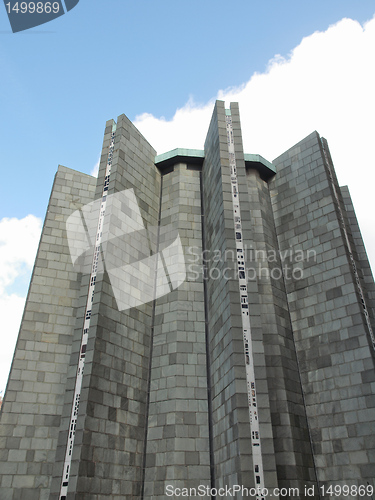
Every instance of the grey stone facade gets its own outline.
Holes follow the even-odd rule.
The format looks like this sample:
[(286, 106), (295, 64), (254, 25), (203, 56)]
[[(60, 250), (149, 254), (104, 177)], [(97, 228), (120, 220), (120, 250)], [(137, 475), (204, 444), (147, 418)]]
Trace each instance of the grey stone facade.
[[(373, 337), (375, 306), (375, 286), (348, 189), (339, 188), (326, 142), (315, 132), (271, 163), (256, 155), (244, 155), (238, 106), (234, 102), (227, 111), (221, 101), (216, 103), (203, 151), (177, 150), (159, 156), (124, 115), (106, 125), (98, 179), (59, 166), (52, 190), (5, 397), (0, 420), (0, 500), (79, 500), (171, 498), (166, 488), (224, 488), (238, 485), (251, 489), (262, 483), (276, 499), (276, 488), (299, 488), (299, 495), (280, 494), (280, 498), (332, 498), (322, 490), (330, 485), (373, 485), (375, 473), (375, 381)], [(127, 232), (124, 213), (136, 221), (138, 213), (121, 203), (105, 210), (103, 229), (99, 224), (96, 235), (109, 229), (117, 237), (101, 246), (104, 265), (95, 276), (95, 291), (89, 311), (87, 305), (93, 274), (78, 270), (70, 257), (66, 223), (68, 216), (95, 200), (110, 198), (132, 189), (149, 239), (121, 237)], [(156, 257), (156, 277), (150, 277), (150, 285), (160, 289), (164, 268), (166, 292), (136, 307), (120, 307), (116, 290), (122, 283), (114, 268)], [(177, 272), (186, 271), (185, 279), (177, 285), (166, 254), (178, 235), (184, 253), (185, 267), (179, 263)], [(90, 319), (87, 345), (81, 340), (89, 313)], [(134, 279), (122, 285), (141, 295)], [(77, 382), (83, 357), (84, 370), (77, 400)], [(72, 434), (75, 440), (70, 455), (66, 444)], [(75, 425), (71, 425), (74, 408), (78, 411)], [(240, 491), (235, 498), (247, 498)]]
[(73, 331), (76, 320), (76, 309), (80, 291), (80, 276), (74, 271), (65, 234), (65, 223), (69, 214), (93, 198), (96, 181), (91, 177), (64, 167), (59, 167), (52, 190), (32, 277), (1, 414), (0, 436), (1, 444), (1, 498), (5, 500), (26, 499), (47, 499), (49, 495), (52, 473), (61, 421), (64, 408), (64, 395), (66, 390), (70, 356), (72, 351)]
[[(317, 256), (304, 262), (303, 279), (285, 281), (291, 320), (310, 430), (318, 481), (323, 483), (330, 481), (340, 484), (348, 484), (360, 480), (371, 482), (374, 475), (374, 375), (374, 352), (369, 333), (340, 219), (339, 205), (344, 216), (344, 220), (373, 328), (374, 316), (373, 282), (370, 278), (369, 267), (346, 187), (344, 190), (345, 204), (335, 176), (330, 180), (320, 138), (316, 132), (274, 161), (280, 177), (275, 176), (270, 185), (276, 230), (281, 251), (288, 248), (300, 249), (307, 255), (308, 250), (314, 250)], [(333, 185), (339, 194), (339, 202), (334, 198)]]

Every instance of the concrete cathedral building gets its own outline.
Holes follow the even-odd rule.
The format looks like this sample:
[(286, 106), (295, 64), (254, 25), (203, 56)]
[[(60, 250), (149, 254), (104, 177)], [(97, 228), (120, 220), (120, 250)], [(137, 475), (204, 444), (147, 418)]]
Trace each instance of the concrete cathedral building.
[(203, 150), (176, 149), (160, 156), (124, 115), (107, 122), (98, 179), (60, 165), (54, 181), (1, 413), (0, 430), (0, 500), (126, 500), (157, 499), (220, 496), (219, 488), (229, 488), (236, 498), (265, 498), (374, 498), (375, 457), (374, 336), (375, 286), (348, 189), (338, 185), (327, 143), (315, 131), (271, 163), (256, 154), (244, 154), (238, 105), (217, 101)]

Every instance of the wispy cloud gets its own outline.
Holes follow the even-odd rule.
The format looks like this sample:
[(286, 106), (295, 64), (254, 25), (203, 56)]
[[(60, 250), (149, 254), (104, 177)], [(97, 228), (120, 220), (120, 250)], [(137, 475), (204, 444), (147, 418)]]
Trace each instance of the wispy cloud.
[(96, 177), (98, 176), (100, 161), (100, 156), (99, 154), (99, 158), (97, 162), (92, 169), (90, 173), (91, 176)]
[[(328, 140), (340, 183), (349, 185), (370, 258), (375, 270), (375, 234), (373, 230), (373, 187), (375, 179), (374, 141), (375, 133), (375, 49), (375, 18), (363, 25), (351, 19), (344, 19), (322, 32), (317, 32), (307, 37), (285, 58), (277, 55), (270, 61), (265, 73), (255, 73), (244, 85), (219, 91), (216, 97), (227, 102), (238, 101), (240, 105), (241, 120), (245, 152), (261, 154), (270, 161), (310, 133), (315, 129)], [(159, 119), (149, 114), (137, 116), (135, 124), (160, 154), (176, 147), (202, 148), (212, 111), (213, 100), (202, 105), (197, 105), (191, 100), (176, 112), (172, 120)]]
[(41, 231), (42, 221), (33, 215), (29, 215), (22, 219), (12, 218), (3, 218), (0, 222), (0, 315), (2, 323), (2, 339), (0, 353), (0, 391), (4, 391), (7, 379), (13, 352), (19, 328), (25, 301), (25, 294), (21, 295), (14, 290), (19, 279), (23, 277), (29, 280), (34, 262)]

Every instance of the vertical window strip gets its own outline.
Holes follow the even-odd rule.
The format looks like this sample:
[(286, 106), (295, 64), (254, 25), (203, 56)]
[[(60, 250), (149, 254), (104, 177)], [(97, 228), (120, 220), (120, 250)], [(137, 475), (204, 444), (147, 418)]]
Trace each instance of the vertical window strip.
[(260, 432), (254, 365), (248, 298), (248, 291), (247, 286), (248, 278), (246, 269), (240, 206), (236, 162), (232, 118), (229, 110), (226, 110), (226, 122), (227, 140), (229, 156), (229, 163), (234, 226), (237, 261), (239, 288), (239, 304), (241, 308), (243, 339), (246, 373), (250, 427), (252, 450), (254, 480), (257, 491), (256, 500), (265, 500), (265, 497), (261, 494), (265, 487)]
[(74, 446), (79, 406), (83, 377), (87, 344), (91, 319), (92, 305), (95, 290), (102, 235), (103, 224), (106, 210), (107, 196), (113, 158), (114, 147), (116, 128), (116, 124), (114, 124), (112, 130), (109, 150), (102, 193), (102, 201), (100, 207), (95, 242), (88, 292), (85, 311), (78, 364), (76, 375), (75, 387), (71, 415), (68, 431), (68, 436), (61, 484), (59, 498), (61, 500), (66, 500), (68, 490), (73, 450)]

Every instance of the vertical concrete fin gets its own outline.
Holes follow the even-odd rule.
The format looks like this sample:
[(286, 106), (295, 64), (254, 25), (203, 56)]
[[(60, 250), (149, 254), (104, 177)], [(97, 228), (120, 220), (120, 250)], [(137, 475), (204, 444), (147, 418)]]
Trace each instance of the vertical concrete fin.
[(69, 374), (68, 369), (72, 346), (76, 305), (79, 295), (79, 272), (72, 266), (66, 233), (66, 221), (69, 215), (86, 203), (90, 203), (94, 196), (95, 178), (60, 166), (55, 178), (44, 223), (11, 370), (2, 410), (0, 429), (0, 438), (6, 439), (7, 461), (0, 463), (0, 475), (5, 483), (1, 485), (2, 494), (7, 498), (45, 498), (49, 494), (64, 401), (63, 396)]
[(337, 484), (348, 482), (348, 468), (352, 484), (366, 486), (368, 480), (371, 485), (373, 469), (367, 465), (371, 462), (372, 447), (370, 426), (363, 426), (361, 422), (375, 422), (375, 411), (368, 398), (371, 392), (371, 383), (375, 381), (373, 350), (368, 341), (368, 334), (362, 306), (344, 231), (341, 196), (326, 144), (322, 144), (318, 133), (314, 132), (286, 152), (274, 161), (278, 174), (269, 182), (279, 249), (282, 254), (288, 252), (291, 257), (290, 264), (292, 271), (300, 269), (299, 275), (292, 272), (285, 283), (303, 390), (305, 397), (306, 413), (310, 429), (319, 486), (330, 484), (333, 477), (337, 477)]
[[(262, 430), (267, 442), (266, 450), (272, 450), (273, 445), (265, 373), (265, 365), (259, 316), (256, 306), (252, 308), (248, 298), (257, 295), (252, 283), (249, 294), (244, 263), (244, 244), (248, 237), (250, 215), (246, 190), (240, 185), (245, 178), (245, 168), (238, 105), (232, 102), (230, 111), (225, 110), (224, 103), (217, 101), (205, 145), (205, 159), (202, 172), (204, 197), (206, 244), (211, 256), (218, 251), (220, 255), (219, 261), (209, 261), (207, 286), (209, 299), (208, 315), (212, 385), (212, 398), (214, 449), (217, 487), (236, 484), (241, 484), (249, 488), (258, 486), (273, 486), (277, 484), (275, 463), (271, 453), (267, 453), (266, 469), (263, 475), (263, 462), (260, 451)], [(257, 376), (261, 382), (257, 399), (256, 382)], [(249, 325), (254, 321), (254, 337)], [(256, 364), (252, 354), (254, 347), (256, 354)]]

